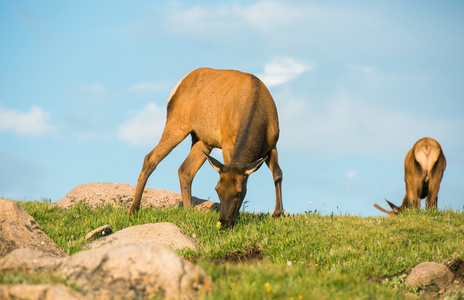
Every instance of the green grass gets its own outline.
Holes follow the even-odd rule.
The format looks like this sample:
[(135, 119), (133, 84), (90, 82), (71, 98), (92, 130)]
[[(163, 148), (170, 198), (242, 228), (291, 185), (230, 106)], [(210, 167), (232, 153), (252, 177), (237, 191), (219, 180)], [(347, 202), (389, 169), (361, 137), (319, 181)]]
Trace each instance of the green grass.
[[(127, 217), (125, 208), (107, 207), (94, 210), (85, 205), (79, 205), (67, 210), (58, 209), (46, 203), (27, 202), (21, 204), (59, 246), (70, 254), (81, 251), (85, 234), (98, 227), (107, 224), (115, 231), (139, 224), (162, 222), (171, 222), (177, 225), (187, 234), (195, 239), (199, 246), (200, 251), (184, 250), (179, 252), (180, 256), (199, 264), (214, 280), (214, 289), (207, 299), (337, 299), (354, 298), (361, 299), (402, 298), (418, 290), (404, 285), (405, 272), (422, 261), (433, 261), (441, 263), (454, 258), (464, 258), (464, 213), (449, 211), (414, 211), (395, 217), (360, 217), (340, 215), (322, 216), (318, 214), (304, 214), (285, 217), (275, 220), (267, 214), (242, 213), (233, 229), (217, 228), (218, 213), (179, 209), (166, 209), (160, 210), (142, 209), (136, 217)], [(3, 276), (0, 283), (9, 283)], [(233, 259), (239, 263), (229, 262)]]

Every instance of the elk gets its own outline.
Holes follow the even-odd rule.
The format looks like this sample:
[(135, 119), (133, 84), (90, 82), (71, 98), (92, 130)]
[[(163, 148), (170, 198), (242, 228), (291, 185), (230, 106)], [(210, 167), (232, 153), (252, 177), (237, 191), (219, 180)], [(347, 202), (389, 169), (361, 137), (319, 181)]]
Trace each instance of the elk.
[[(277, 111), (274, 101), (265, 85), (254, 75), (233, 70), (218, 70), (207, 68), (202, 68), (193, 71), (186, 75), (171, 92), (167, 105), (167, 118), (164, 130), (158, 144), (145, 158), (128, 214), (132, 215), (139, 210), (142, 194), (148, 178), (162, 160), (182, 141), (190, 134), (192, 139), (192, 145), (189, 154), (178, 170), (183, 207), (192, 207), (191, 187), (194, 176), (206, 159), (219, 174), (219, 179), (216, 189), (220, 202), (220, 223), (227, 226), (233, 226), (246, 193), (248, 175), (258, 170), (265, 161), (273, 175), (276, 195), (276, 202), (273, 217), (279, 217), (283, 212), (281, 185), (283, 174), (278, 162), (278, 154), (276, 146), (279, 136), (279, 125)], [(222, 149), (224, 165), (209, 155), (214, 147)]]
[(406, 185), (406, 194), (400, 207), (386, 200), (386, 201), (392, 209), (392, 211), (385, 210), (376, 204), (374, 206), (381, 211), (392, 216), (397, 215), (405, 209), (420, 208), (420, 201), (427, 197), (425, 205), (427, 209), (436, 209), (437, 205), (438, 193), (443, 174), (446, 167), (446, 160), (439, 143), (434, 139), (425, 137), (417, 141), (407, 154), (405, 160), (404, 165), (405, 173), (404, 178)]

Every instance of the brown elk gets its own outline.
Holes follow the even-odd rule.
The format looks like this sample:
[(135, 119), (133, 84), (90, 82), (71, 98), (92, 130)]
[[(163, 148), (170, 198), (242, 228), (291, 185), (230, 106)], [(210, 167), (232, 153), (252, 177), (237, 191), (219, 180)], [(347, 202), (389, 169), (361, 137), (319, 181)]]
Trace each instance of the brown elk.
[[(190, 134), (192, 138), (192, 146), (189, 154), (178, 170), (182, 198), (184, 207), (192, 207), (191, 185), (195, 175), (207, 158), (211, 165), (220, 175), (216, 188), (220, 201), (220, 222), (227, 226), (233, 225), (245, 196), (248, 176), (257, 170), (265, 161), (272, 172), (276, 194), (276, 203), (273, 217), (279, 217), (283, 212), (281, 185), (283, 175), (278, 163), (278, 156), (276, 145), (279, 135), (278, 115), (274, 101), (265, 85), (254, 75), (232, 70), (220, 70), (201, 68), (191, 72), (178, 83), (171, 93), (167, 106), (167, 120), (159, 143), (145, 158), (128, 214), (132, 214), (138, 211), (143, 191), (148, 178), (162, 160), (182, 141)], [(209, 155), (213, 148), (222, 148), (224, 165)]]
[(443, 174), (446, 167), (446, 160), (440, 145), (435, 139), (425, 137), (415, 143), (411, 150), (407, 153), (404, 164), (405, 172), (404, 178), (406, 185), (406, 194), (400, 207), (398, 207), (387, 200), (386, 201), (392, 209), (392, 211), (385, 210), (375, 203), (374, 207), (392, 216), (399, 214), (402, 210), (414, 208), (420, 209), (420, 200), (427, 197), (425, 205), (427, 209), (437, 208), (438, 193)]

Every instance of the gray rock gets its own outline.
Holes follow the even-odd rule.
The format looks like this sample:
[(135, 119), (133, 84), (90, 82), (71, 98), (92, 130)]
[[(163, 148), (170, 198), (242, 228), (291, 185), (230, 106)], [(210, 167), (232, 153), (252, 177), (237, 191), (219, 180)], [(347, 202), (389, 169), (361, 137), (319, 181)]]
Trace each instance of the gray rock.
[[(71, 191), (62, 199), (54, 204), (61, 208), (67, 209), (79, 203), (84, 202), (88, 203), (92, 207), (98, 207), (108, 205), (118, 207), (129, 207), (133, 198), (135, 187), (131, 185), (120, 183), (90, 183), (79, 185)], [(180, 194), (166, 190), (158, 190), (145, 188), (142, 198), (141, 207), (162, 208), (182, 206), (182, 198)], [(194, 207), (199, 210), (219, 210), (219, 203), (192, 197)]]
[(112, 245), (116, 246), (137, 243), (150, 243), (155, 242), (166, 246), (173, 250), (179, 250), (185, 248), (189, 248), (196, 251), (198, 249), (197, 245), (193, 239), (183, 233), (181, 229), (174, 224), (165, 222), (161, 223), (147, 224), (129, 227), (84, 245), (84, 249), (93, 249), (108, 245)]
[(36, 299), (45, 300), (76, 300), (85, 299), (83, 296), (69, 287), (63, 285), (41, 284), (36, 285), (28, 284), (17, 284), (15, 285), (0, 285), (0, 299), (7, 300), (38, 300)]
[(191, 299), (203, 295), (211, 289), (212, 280), (200, 267), (181, 258), (169, 249), (156, 243), (144, 243), (119, 246), (106, 246), (96, 249), (79, 252), (70, 257), (61, 260), (61, 264), (54, 270), (70, 284), (75, 284), (83, 295), (91, 299), (113, 299), (123, 294), (125, 298), (136, 299), (145, 299), (157, 295), (171, 299)]
[(406, 283), (411, 286), (423, 285), (427, 285), (432, 282), (436, 284), (439, 288), (444, 289), (450, 285), (454, 280), (454, 276), (452, 272), (445, 265), (432, 262), (423, 262), (412, 269), (411, 273), (406, 279)]
[(3, 199), (0, 199), (0, 256), (3, 256), (18, 248), (27, 248), (34, 249), (55, 257), (63, 257), (67, 255), (62, 249), (58, 247), (54, 241), (49, 238), (47, 234), (43, 231), (34, 219), (22, 208), (15, 201)]

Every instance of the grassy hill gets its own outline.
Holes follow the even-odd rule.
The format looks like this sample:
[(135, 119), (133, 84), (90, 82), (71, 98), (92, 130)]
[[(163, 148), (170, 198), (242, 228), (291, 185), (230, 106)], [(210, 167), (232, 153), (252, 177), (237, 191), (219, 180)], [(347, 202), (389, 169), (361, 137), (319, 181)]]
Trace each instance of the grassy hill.
[[(208, 299), (369, 299), (403, 299), (426, 293), (435, 287), (408, 287), (404, 282), (407, 272), (420, 262), (431, 261), (441, 263), (458, 258), (464, 259), (464, 213), (450, 211), (412, 211), (396, 217), (360, 217), (345, 215), (324, 216), (313, 213), (288, 216), (275, 220), (267, 214), (242, 213), (233, 229), (226, 229), (218, 226), (218, 213), (179, 209), (152, 210), (143, 208), (136, 217), (127, 217), (125, 208), (109, 207), (93, 210), (82, 204), (67, 211), (52, 207), (47, 203), (25, 202), (23, 206), (58, 245), (70, 254), (81, 250), (82, 240), (86, 233), (104, 224), (109, 224), (114, 231), (141, 224), (160, 222), (171, 222), (179, 226), (187, 234), (196, 240), (201, 249), (197, 252), (184, 250), (179, 255), (200, 265), (213, 279), (215, 285)], [(18, 274), (14, 276), (0, 275), (0, 283), (19, 282), (31, 280), (47, 281), (51, 279), (38, 279)], [(464, 288), (447, 292), (449, 299), (460, 299), (464, 294)]]

